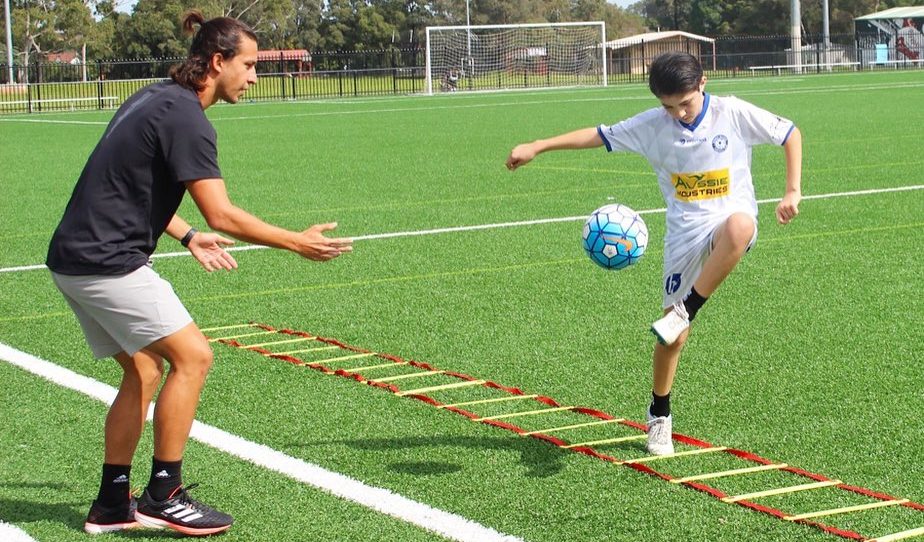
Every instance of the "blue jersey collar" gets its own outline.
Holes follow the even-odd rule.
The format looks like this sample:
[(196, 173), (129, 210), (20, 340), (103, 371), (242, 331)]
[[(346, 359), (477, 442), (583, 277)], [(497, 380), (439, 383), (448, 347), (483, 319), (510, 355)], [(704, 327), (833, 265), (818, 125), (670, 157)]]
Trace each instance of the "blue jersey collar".
[(704, 92), (704, 101), (702, 109), (700, 113), (694, 120), (691, 124), (687, 124), (683, 122), (678, 120), (678, 122), (685, 128), (694, 131), (698, 127), (702, 120), (705, 116), (709, 106), (710, 102), (710, 94)]

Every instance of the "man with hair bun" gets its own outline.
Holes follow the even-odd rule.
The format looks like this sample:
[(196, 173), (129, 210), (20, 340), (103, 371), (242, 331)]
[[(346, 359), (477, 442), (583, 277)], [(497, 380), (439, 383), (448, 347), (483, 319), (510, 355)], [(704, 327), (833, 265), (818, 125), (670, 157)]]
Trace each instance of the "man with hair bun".
[[(170, 286), (152, 268), (150, 257), (164, 232), (181, 243), (206, 271), (236, 269), (237, 263), (224, 248), (234, 241), (216, 233), (199, 232), (175, 213), (188, 191), (210, 228), (247, 242), (288, 250), (310, 260), (327, 261), (352, 250), (352, 239), (325, 237), (337, 224), (319, 224), (300, 232), (274, 227), (234, 205), (229, 199), (217, 160), (216, 133), (203, 111), (220, 100), (235, 104), (256, 80), (257, 44), (255, 33), (239, 20), (223, 17), (207, 20), (197, 11), (186, 13), (182, 27), (194, 36), (187, 60), (172, 70), (170, 80), (149, 85), (127, 99), (117, 111), (83, 169), (61, 221), (52, 238), (46, 262), (55, 283), (75, 313), (95, 358), (114, 357), (124, 371), (120, 387), (106, 419), (104, 461), (99, 492), (92, 504), (84, 528), (94, 534), (144, 526), (172, 529), (188, 535), (208, 535), (228, 530), (234, 518), (190, 497), (181, 475), (182, 459), (202, 388), (214, 357), (208, 342)], [(160, 387), (153, 418), (154, 448), (151, 477), (138, 501), (130, 493), (129, 477), (134, 454), (145, 424), (148, 406)], [(164, 380), (165, 360), (170, 368)]]

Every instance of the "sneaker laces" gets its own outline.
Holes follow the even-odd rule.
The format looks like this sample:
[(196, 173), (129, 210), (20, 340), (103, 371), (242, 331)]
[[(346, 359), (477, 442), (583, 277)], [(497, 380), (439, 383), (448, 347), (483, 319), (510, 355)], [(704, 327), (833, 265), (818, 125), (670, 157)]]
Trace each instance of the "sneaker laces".
[(187, 486), (179, 486), (167, 499), (176, 499), (181, 503), (202, 512), (210, 510), (209, 507), (197, 501), (188, 495), (188, 491), (199, 486), (199, 483), (194, 483)]

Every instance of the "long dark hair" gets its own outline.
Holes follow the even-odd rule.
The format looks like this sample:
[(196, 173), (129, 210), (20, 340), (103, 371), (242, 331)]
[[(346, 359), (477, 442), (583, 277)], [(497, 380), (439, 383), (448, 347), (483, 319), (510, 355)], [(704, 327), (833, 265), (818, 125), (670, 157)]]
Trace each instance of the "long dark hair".
[[(220, 52), (226, 60), (236, 56), (242, 35), (256, 41), (256, 35), (248, 25), (236, 19), (225, 17), (217, 17), (207, 21), (199, 11), (191, 10), (184, 15), (183, 28), (185, 33), (194, 35), (188, 56), (184, 63), (171, 68), (170, 77), (179, 85), (194, 91), (201, 91), (205, 86), (204, 82), (212, 56)], [(200, 26), (197, 32), (195, 25)]]
[(692, 55), (682, 52), (666, 52), (656, 57), (652, 62), (650, 67), (649, 84), (650, 91), (657, 97), (677, 95), (695, 90), (699, 87), (703, 77), (703, 68), (698, 59)]

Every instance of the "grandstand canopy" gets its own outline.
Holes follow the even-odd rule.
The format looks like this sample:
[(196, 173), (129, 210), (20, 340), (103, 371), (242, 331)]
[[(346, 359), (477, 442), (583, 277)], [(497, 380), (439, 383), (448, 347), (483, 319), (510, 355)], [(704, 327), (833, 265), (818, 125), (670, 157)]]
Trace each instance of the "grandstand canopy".
[(873, 20), (894, 19), (917, 18), (924, 18), (924, 6), (908, 6), (906, 7), (896, 7), (855, 18), (855, 20)]

